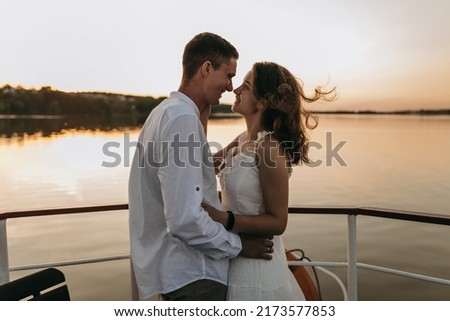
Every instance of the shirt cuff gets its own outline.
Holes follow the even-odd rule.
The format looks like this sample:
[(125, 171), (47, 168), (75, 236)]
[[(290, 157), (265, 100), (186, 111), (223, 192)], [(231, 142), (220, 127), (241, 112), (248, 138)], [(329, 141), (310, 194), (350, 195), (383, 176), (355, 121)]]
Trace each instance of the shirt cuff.
[(242, 250), (242, 245), (240, 237), (237, 234), (233, 233), (229, 233), (231, 234), (230, 243), (230, 248), (229, 250), (230, 258), (234, 258), (237, 257)]

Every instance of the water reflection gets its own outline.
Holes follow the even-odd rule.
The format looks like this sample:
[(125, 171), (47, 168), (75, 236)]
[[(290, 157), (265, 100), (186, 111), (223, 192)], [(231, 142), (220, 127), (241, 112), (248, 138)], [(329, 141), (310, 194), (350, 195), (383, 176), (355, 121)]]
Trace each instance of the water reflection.
[(141, 126), (145, 120), (146, 116), (135, 116), (127, 114), (120, 116), (116, 115), (108, 117), (95, 117), (63, 116), (59, 117), (39, 116), (0, 116), (0, 138), (13, 138), (21, 142), (26, 137), (32, 136), (41, 137), (47, 137), (67, 131), (74, 130), (107, 131), (111, 131), (121, 129), (135, 128)]
[[(448, 195), (450, 188), (450, 117), (323, 115), (311, 138), (322, 146), (327, 146), (327, 133), (332, 132), (331, 149), (341, 141), (349, 141), (339, 153), (349, 166), (340, 166), (334, 161), (331, 166), (307, 167), (296, 167), (290, 181), (290, 205), (309, 206), (319, 205), (370, 206), (445, 214), (450, 214)], [(102, 167), (102, 162), (110, 160), (103, 153), (103, 145), (109, 141), (125, 146), (125, 132), (131, 142), (136, 141), (140, 125), (140, 121), (130, 122), (124, 117), (109, 122), (102, 119), (19, 119), (0, 119), (0, 193), (0, 212), (31, 209), (127, 203), (127, 184), (130, 168), (125, 165), (133, 153), (123, 148), (117, 149), (122, 160), (120, 165), (113, 168)], [(98, 216), (52, 217), (8, 221), (8, 239), (12, 266), (43, 262), (113, 255), (128, 251), (127, 216), (105, 214)], [(448, 278), (450, 233), (442, 227), (360, 217), (358, 221), (359, 258), (363, 262), (397, 268)], [(346, 256), (345, 222), (334, 216), (291, 215), (285, 236), (286, 248), (303, 248), (313, 260), (344, 261)], [(105, 269), (105, 265), (90, 265), (68, 268), (69, 279), (73, 280), (74, 299), (123, 299), (129, 297), (122, 282), (129, 279), (129, 265), (123, 266), (112, 263)], [(361, 300), (387, 300), (450, 299), (449, 288), (418, 285), (404, 278), (393, 279), (362, 271), (358, 274)], [(244, 119), (211, 120), (208, 132), (209, 140), (223, 146), (245, 129)], [(314, 149), (310, 153), (313, 160), (326, 159), (327, 148)], [(336, 285), (332, 279), (322, 278), (321, 284), (325, 290)], [(326, 296), (325, 300), (341, 300), (339, 290)], [(380, 284), (375, 292), (373, 284)]]

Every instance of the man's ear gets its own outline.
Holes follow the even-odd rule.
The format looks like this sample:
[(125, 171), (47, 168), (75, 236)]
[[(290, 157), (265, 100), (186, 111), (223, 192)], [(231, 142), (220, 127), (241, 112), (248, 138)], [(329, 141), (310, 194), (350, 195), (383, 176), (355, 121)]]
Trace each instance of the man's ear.
[(211, 63), (210, 61), (206, 61), (202, 64), (201, 69), (202, 75), (204, 76), (208, 75), (212, 68), (213, 68)]

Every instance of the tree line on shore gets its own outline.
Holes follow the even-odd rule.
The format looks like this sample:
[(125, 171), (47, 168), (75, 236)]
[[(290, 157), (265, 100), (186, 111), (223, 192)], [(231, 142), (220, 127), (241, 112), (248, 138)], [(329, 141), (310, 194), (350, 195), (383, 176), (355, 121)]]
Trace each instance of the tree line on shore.
[[(144, 116), (148, 115), (153, 108), (167, 97), (137, 96), (111, 93), (93, 92), (89, 92), (71, 93), (55, 90), (48, 86), (43, 87), (39, 89), (25, 89), (19, 86), (14, 88), (8, 85), (0, 88), (0, 115), (49, 115), (82, 116), (107, 117), (114, 115), (127, 115)], [(214, 112), (221, 113), (231, 112), (229, 105), (220, 105), (214, 108)]]
[(37, 90), (31, 89), (25, 89), (19, 86), (15, 88), (7, 85), (0, 89), (0, 114), (9, 115), (71, 115), (76, 116), (87, 115), (103, 117), (114, 114), (148, 114), (150, 110), (160, 103), (166, 97), (158, 97), (134, 96), (117, 94), (93, 92), (71, 93), (55, 90), (50, 87), (43, 87)]
[[(0, 88), (0, 138), (22, 137), (39, 133), (46, 137), (66, 129), (99, 130), (105, 131), (128, 128), (140, 127), (145, 121), (150, 111), (167, 97), (136, 96), (110, 93), (93, 92), (71, 93), (55, 90), (47, 86), (40, 89), (27, 89), (7, 85)], [(212, 117), (225, 117), (233, 115), (230, 105), (220, 105), (214, 107)]]

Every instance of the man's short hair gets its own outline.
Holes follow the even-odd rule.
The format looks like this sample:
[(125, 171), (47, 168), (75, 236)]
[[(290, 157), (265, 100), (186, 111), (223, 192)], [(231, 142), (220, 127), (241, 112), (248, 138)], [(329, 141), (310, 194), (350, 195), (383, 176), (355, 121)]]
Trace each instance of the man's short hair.
[(185, 47), (182, 61), (184, 78), (189, 80), (193, 77), (202, 64), (206, 61), (210, 61), (214, 69), (218, 69), (224, 62), (228, 62), (232, 58), (239, 59), (239, 54), (235, 47), (221, 36), (209, 32), (205, 32), (196, 35), (193, 39), (189, 41)]

